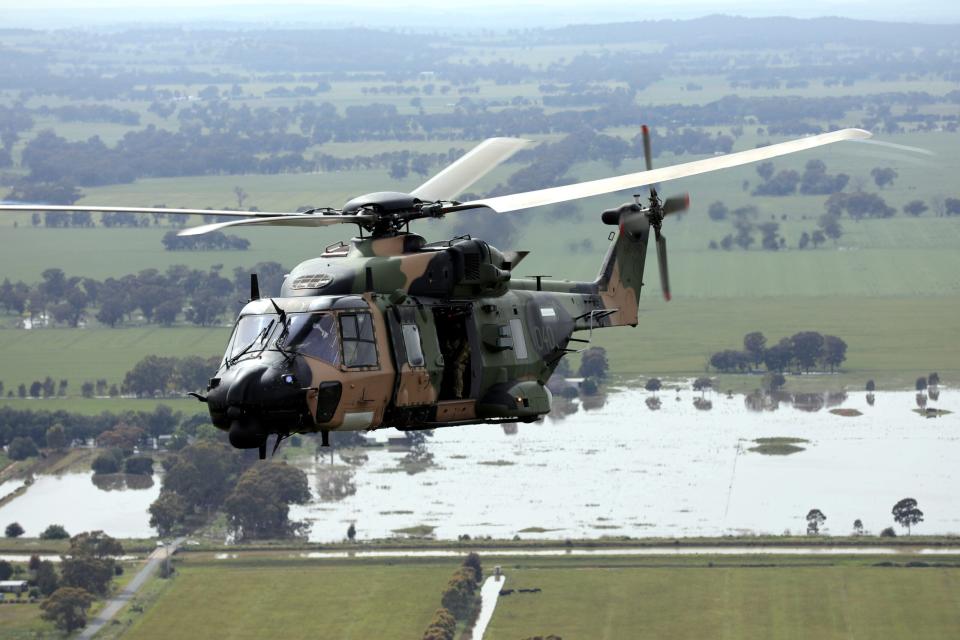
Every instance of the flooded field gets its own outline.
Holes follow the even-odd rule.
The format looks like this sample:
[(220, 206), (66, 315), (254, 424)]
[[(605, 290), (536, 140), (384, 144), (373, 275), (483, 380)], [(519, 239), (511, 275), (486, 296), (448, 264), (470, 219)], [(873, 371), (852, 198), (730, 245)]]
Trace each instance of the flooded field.
[(160, 478), (125, 476), (121, 474), (95, 479), (91, 473), (70, 473), (57, 476), (47, 475), (37, 476), (26, 492), (0, 508), (0, 523), (19, 522), (29, 536), (38, 536), (50, 524), (62, 524), (70, 534), (93, 530), (103, 530), (114, 537), (150, 537), (156, 534), (149, 524), (148, 506), (159, 496)]
[[(890, 511), (897, 499), (915, 497), (926, 518), (914, 531), (927, 534), (960, 533), (960, 474), (960, 394), (949, 389), (928, 405), (956, 412), (932, 419), (918, 415), (915, 392), (880, 392), (871, 405), (862, 391), (845, 397), (759, 398), (665, 391), (656, 395), (632, 390), (609, 393), (606, 397), (566, 403), (544, 423), (514, 426), (477, 426), (436, 430), (424, 452), (384, 448), (341, 450), (304, 462), (315, 501), (291, 510), (291, 518), (310, 520), (312, 541), (343, 540), (350, 523), (355, 523), (360, 540), (408, 534), (455, 540), (458, 536), (531, 539), (615, 536), (674, 536), (803, 533), (807, 511), (818, 507), (827, 517), (823, 530), (833, 534), (848, 534), (857, 518), (871, 534), (893, 524)], [(146, 509), (159, 493), (160, 478), (148, 487), (113, 478), (95, 483), (89, 473), (40, 477), (22, 494), (0, 508), (0, 523), (19, 521), (31, 536), (55, 522), (72, 532), (101, 528), (115, 536), (147, 537), (153, 534)], [(379, 440), (401, 435), (392, 430), (372, 435)], [(20, 485), (18, 481), (0, 486), (1, 495)]]
[[(355, 522), (360, 538), (386, 537), (405, 531), (455, 540), (459, 535), (534, 538), (621, 536), (678, 536), (805, 532), (805, 514), (816, 506), (827, 516), (824, 531), (847, 535), (858, 517), (873, 534), (892, 524), (892, 505), (903, 496), (915, 497), (927, 518), (915, 530), (928, 534), (960, 532), (960, 503), (954, 498), (960, 488), (960, 418), (957, 413), (929, 420), (917, 414), (914, 392), (878, 393), (872, 407), (862, 392), (843, 399), (802, 398), (801, 410), (787, 403), (758, 402), (744, 397), (707, 394), (710, 410), (696, 392), (660, 392), (660, 409), (650, 410), (646, 391), (624, 391), (609, 394), (602, 406), (587, 410), (581, 407), (564, 418), (510, 428), (486, 426), (437, 430), (428, 446), (433, 465), (411, 476), (403, 468), (406, 451), (372, 450), (360, 464), (326, 458), (307, 468), (320, 502), (293, 509), (292, 517), (312, 520), (311, 540), (342, 540), (350, 522)], [(767, 455), (752, 451), (755, 439), (785, 437), (806, 440), (790, 455)], [(947, 390), (933, 406), (954, 411), (960, 408), (954, 394)], [(858, 416), (836, 415), (830, 411), (839, 407), (863, 413)]]

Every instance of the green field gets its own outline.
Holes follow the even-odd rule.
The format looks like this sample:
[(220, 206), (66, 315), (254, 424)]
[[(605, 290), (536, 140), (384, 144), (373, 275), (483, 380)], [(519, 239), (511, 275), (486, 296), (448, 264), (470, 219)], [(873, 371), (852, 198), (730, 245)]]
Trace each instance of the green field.
[[(69, 381), (68, 394), (79, 397), (82, 382), (106, 378), (109, 384), (122, 383), (124, 375), (144, 356), (152, 354), (182, 357), (190, 355), (213, 356), (221, 353), (231, 331), (228, 327), (208, 328), (179, 327), (168, 328), (152, 328), (106, 329), (47, 329), (31, 331), (9, 329), (0, 331), (0, 350), (4, 355), (0, 369), (0, 380), (4, 381), (6, 389), (16, 391), (17, 385), (22, 382), (29, 386), (32, 381), (50, 376), (56, 380), (65, 379)], [(83, 402), (95, 403), (99, 400), (77, 400)]]
[[(594, 343), (607, 349), (612, 372), (622, 376), (695, 376), (703, 373), (711, 352), (741, 347), (744, 333), (762, 330), (772, 343), (801, 330), (815, 330), (841, 337), (850, 345), (842, 375), (817, 378), (817, 384), (858, 389), (871, 377), (883, 388), (910, 388), (916, 377), (937, 370), (948, 386), (960, 378), (960, 297), (801, 297), (687, 298), (680, 295), (666, 304), (653, 287), (642, 300), (639, 327), (594, 332)], [(189, 355), (214, 356), (221, 352), (229, 334), (229, 328), (138, 328), (45, 329), (32, 331), (0, 329), (0, 377), (7, 391), (47, 376), (69, 380), (68, 394), (78, 397), (81, 383), (103, 378), (117, 385), (142, 356), (156, 354), (181, 357)], [(10, 406), (55, 409), (63, 408), (91, 413), (118, 408), (152, 409), (157, 400), (70, 399), (38, 400), (4, 399)], [(176, 400), (176, 406), (189, 410), (193, 401)], [(742, 383), (727, 383), (721, 379), (722, 389), (743, 387)], [(759, 387), (759, 379), (747, 383), (747, 388)]]
[[(487, 575), (499, 563), (507, 577), (505, 588), (540, 588), (540, 593), (517, 593), (500, 598), (485, 639), (510, 640), (553, 633), (564, 638), (828, 638), (953, 638), (960, 621), (960, 570), (954, 557), (939, 558), (940, 567), (907, 567), (917, 556), (861, 557), (732, 556), (559, 558), (481, 556)], [(449, 560), (323, 560), (287, 559), (284, 553), (245, 553), (240, 559), (216, 560), (209, 553), (186, 553), (179, 557), (175, 579), (154, 589), (143, 614), (129, 610), (121, 617), (129, 629), (119, 637), (135, 639), (184, 637), (257, 638), (265, 633), (284, 638), (418, 638), (438, 605), (440, 591), (457, 563)]]
[(657, 562), (629, 566), (615, 562), (590, 566), (566, 566), (562, 563), (504, 566), (508, 588), (542, 588), (541, 594), (515, 594), (501, 598), (485, 639), (506, 640), (553, 633), (567, 640), (630, 638), (726, 638), (733, 639), (824, 638), (953, 638), (960, 623), (960, 569), (896, 568), (870, 566), (878, 560), (818, 561), (816, 566), (799, 566), (812, 561), (702, 557), (673, 567), (656, 566)]
[(442, 563), (406, 564), (334, 564), (301, 560), (279, 561), (189, 561), (178, 563), (178, 574), (158, 600), (122, 637), (136, 640), (178, 638), (261, 638), (266, 636), (289, 639), (342, 638), (419, 638), (438, 606), (444, 585), (458, 564), (455, 560)]

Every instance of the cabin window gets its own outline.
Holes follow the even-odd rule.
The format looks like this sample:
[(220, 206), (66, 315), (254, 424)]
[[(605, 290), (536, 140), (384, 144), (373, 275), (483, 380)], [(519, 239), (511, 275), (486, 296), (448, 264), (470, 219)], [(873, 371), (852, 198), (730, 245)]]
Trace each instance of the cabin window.
[(288, 327), (288, 336), (285, 346), (294, 351), (336, 365), (340, 363), (340, 347), (339, 338), (336, 331), (335, 317), (329, 313), (321, 314), (292, 314)]
[(528, 353), (523, 331), (523, 325), (522, 320), (516, 318), (510, 320), (510, 324), (513, 341), (513, 346), (516, 357), (519, 361), (528, 358)]
[(424, 366), (425, 362), (423, 354), (419, 329), (416, 324), (403, 324), (401, 328), (406, 351), (407, 361), (412, 367), (420, 367)]
[(373, 328), (373, 322), (371, 314), (364, 312), (362, 313), (340, 314), (340, 323), (343, 352), (343, 363), (349, 367), (374, 367), (378, 365), (376, 346)]

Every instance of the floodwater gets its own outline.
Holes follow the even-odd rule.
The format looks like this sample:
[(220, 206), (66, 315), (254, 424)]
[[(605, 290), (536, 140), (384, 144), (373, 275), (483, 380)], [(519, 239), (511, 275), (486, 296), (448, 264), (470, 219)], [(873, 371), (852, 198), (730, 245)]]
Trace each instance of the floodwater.
[[(462, 536), (535, 539), (804, 533), (806, 512), (817, 507), (827, 516), (823, 531), (841, 535), (850, 533), (854, 519), (861, 519), (867, 532), (875, 534), (893, 523), (890, 512), (894, 503), (905, 496), (916, 498), (926, 517), (913, 531), (926, 534), (960, 533), (960, 464), (960, 393), (948, 389), (928, 405), (955, 412), (932, 420), (915, 414), (915, 392), (878, 392), (872, 406), (861, 391), (842, 398), (807, 397), (798, 409), (789, 403), (754, 402), (743, 397), (707, 393), (709, 411), (697, 392), (659, 392), (657, 410), (649, 392), (627, 390), (564, 405), (568, 415), (516, 426), (483, 425), (436, 430), (426, 449), (433, 459), (413, 456), (412, 475), (400, 465), (411, 452), (384, 448), (339, 451), (305, 463), (315, 501), (291, 508), (291, 518), (309, 520), (311, 541), (342, 541), (350, 523), (355, 523), (359, 540), (395, 537), (398, 530), (419, 526), (441, 540)], [(115, 480), (95, 485), (89, 472), (38, 477), (25, 493), (0, 508), (0, 523), (19, 521), (29, 535), (37, 535), (51, 523), (63, 524), (70, 533), (98, 529), (119, 537), (152, 537), (147, 508), (159, 493), (160, 477), (144, 489)], [(764, 455), (748, 450), (762, 437), (791, 437), (809, 440), (793, 455)], [(851, 418), (829, 413), (836, 406), (863, 413)], [(3, 496), (21, 484), (18, 480), (0, 485)], [(380, 440), (399, 435), (395, 430), (371, 435)]]
[[(398, 468), (407, 452), (371, 449), (351, 466), (337, 456), (331, 468), (329, 455), (306, 467), (318, 501), (291, 509), (291, 517), (311, 521), (311, 541), (341, 541), (350, 523), (355, 522), (359, 539), (386, 538), (405, 528), (426, 524), (439, 539), (456, 539), (463, 534), (501, 538), (595, 538), (603, 536), (678, 536), (804, 533), (806, 512), (817, 507), (828, 517), (822, 531), (842, 535), (850, 533), (855, 519), (861, 519), (867, 532), (875, 534), (892, 523), (891, 508), (901, 497), (917, 498), (926, 520), (913, 529), (920, 534), (960, 533), (960, 471), (960, 405), (956, 391), (943, 390), (935, 406), (956, 412), (933, 420), (917, 415), (915, 392), (879, 392), (872, 407), (862, 391), (841, 399), (806, 398), (802, 410), (782, 401), (776, 410), (760, 410), (743, 396), (706, 395), (713, 408), (694, 407), (697, 392), (660, 392), (660, 409), (650, 410), (647, 391), (630, 390), (609, 394), (603, 403), (592, 398), (593, 410), (580, 409), (565, 418), (511, 428), (484, 426), (437, 429), (428, 447), (435, 465), (413, 476)], [(791, 437), (809, 440), (793, 455), (765, 455), (749, 451), (756, 437)], [(861, 411), (861, 416), (849, 417), (829, 413), (836, 406)]]
[(102, 530), (115, 537), (150, 537), (156, 534), (149, 524), (148, 506), (159, 496), (160, 480), (157, 476), (149, 486), (145, 486), (147, 478), (137, 476), (132, 483), (124, 483), (122, 475), (110, 476), (105, 483), (99, 477), (95, 485), (92, 473), (70, 473), (61, 475), (38, 475), (25, 493), (0, 508), (0, 523), (19, 522), (28, 536), (38, 536), (49, 524), (62, 524), (71, 535), (83, 531)]

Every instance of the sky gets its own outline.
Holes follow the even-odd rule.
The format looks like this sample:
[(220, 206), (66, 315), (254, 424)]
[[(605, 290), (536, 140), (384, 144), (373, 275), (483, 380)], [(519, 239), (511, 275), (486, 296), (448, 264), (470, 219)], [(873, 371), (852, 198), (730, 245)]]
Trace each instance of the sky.
[(274, 4), (260, 0), (39, 0), (0, 0), (0, 23), (5, 26), (54, 27), (153, 22), (179, 23), (223, 21), (275, 25), (311, 23), (324, 26), (429, 27), (464, 25), (505, 28), (552, 27), (577, 23), (620, 22), (647, 19), (684, 19), (719, 13), (749, 16), (783, 15), (797, 17), (840, 16), (853, 18), (911, 22), (960, 23), (960, 3), (955, 0), (915, 0), (909, 4), (909, 13), (905, 13), (903, 0), (678, 0), (494, 0), (405, 0), (402, 4), (385, 0), (286, 0)]

